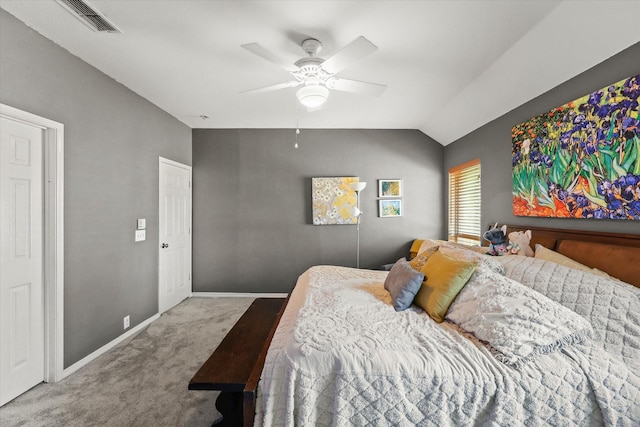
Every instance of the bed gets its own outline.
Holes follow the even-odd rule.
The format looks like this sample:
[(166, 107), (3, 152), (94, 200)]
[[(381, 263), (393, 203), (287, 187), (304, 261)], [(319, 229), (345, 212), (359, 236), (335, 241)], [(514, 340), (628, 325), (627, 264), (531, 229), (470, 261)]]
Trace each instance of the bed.
[(590, 267), (604, 271), (614, 277), (640, 288), (640, 235), (586, 231), (560, 230), (550, 228), (517, 226), (509, 225), (508, 232), (515, 231), (524, 231), (528, 229), (532, 231), (531, 247), (535, 249), (535, 245), (538, 244), (555, 251)]
[[(333, 266), (313, 266), (299, 277), (269, 347), (258, 389), (255, 425), (325, 426), (378, 425), (408, 426), (509, 425), (640, 425), (640, 289), (620, 279), (620, 272), (628, 281), (640, 286), (637, 268), (620, 267), (616, 262), (589, 264), (600, 257), (582, 257), (581, 262), (611, 276), (568, 267), (546, 260), (519, 256), (491, 257), (444, 244), (436, 250), (478, 265), (450, 307), (442, 324), (434, 321), (425, 311), (414, 305), (403, 311), (395, 311), (390, 294), (384, 287), (389, 272)], [(640, 236), (607, 234), (605, 240), (594, 234), (562, 230), (534, 229), (532, 243), (544, 242), (551, 249), (571, 251), (577, 242), (581, 252), (589, 253), (593, 243), (639, 266)]]

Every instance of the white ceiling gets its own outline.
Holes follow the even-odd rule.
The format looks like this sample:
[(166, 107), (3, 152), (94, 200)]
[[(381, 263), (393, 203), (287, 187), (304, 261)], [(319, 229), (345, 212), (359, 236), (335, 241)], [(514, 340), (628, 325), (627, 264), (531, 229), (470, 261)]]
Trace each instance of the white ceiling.
[[(305, 55), (298, 43), (311, 36), (323, 42), (321, 57), (327, 58), (362, 34), (379, 49), (340, 73), (340, 77), (386, 84), (387, 89), (380, 98), (333, 91), (323, 109), (312, 112), (299, 109), (300, 128), (417, 129), (446, 145), (639, 41), (640, 26), (628, 23), (640, 15), (640, 1), (545, 1), (541, 0), (499, 1), (142, 1), (87, 0), (122, 30), (122, 34), (94, 33), (53, 0), (27, 1), (0, 0), (0, 6), (29, 26), (193, 128), (293, 128), (296, 124), (295, 88), (260, 94), (243, 94), (239, 92), (291, 80), (287, 72), (239, 47), (254, 41), (292, 62)], [(203, 121), (200, 115), (211, 116)]]

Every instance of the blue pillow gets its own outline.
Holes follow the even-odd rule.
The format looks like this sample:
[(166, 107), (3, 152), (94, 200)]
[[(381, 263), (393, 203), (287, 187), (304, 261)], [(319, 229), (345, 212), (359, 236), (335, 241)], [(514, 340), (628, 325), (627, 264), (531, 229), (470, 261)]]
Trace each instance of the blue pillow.
[(405, 258), (400, 258), (393, 266), (388, 274), (383, 287), (390, 293), (395, 311), (402, 311), (408, 308), (411, 304), (415, 296), (421, 287), (424, 278), (424, 274), (413, 269)]

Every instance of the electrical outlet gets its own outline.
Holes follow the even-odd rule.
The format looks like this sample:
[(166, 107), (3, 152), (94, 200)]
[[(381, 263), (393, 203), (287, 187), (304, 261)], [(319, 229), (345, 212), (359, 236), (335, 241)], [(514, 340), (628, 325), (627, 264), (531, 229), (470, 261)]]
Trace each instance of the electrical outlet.
[(134, 241), (137, 242), (146, 240), (146, 230), (135, 230), (135, 236)]
[(126, 316), (125, 316), (123, 320), (124, 328), (125, 330), (130, 327), (130, 316), (128, 315)]

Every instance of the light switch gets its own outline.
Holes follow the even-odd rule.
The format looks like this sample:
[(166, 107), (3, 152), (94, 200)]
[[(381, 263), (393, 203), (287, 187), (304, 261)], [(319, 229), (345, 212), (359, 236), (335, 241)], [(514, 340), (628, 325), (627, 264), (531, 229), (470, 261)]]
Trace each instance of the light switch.
[(136, 230), (135, 233), (135, 242), (143, 241), (146, 240), (146, 230)]
[(141, 218), (137, 219), (137, 229), (140, 230), (145, 230), (146, 228), (146, 219), (144, 218)]

